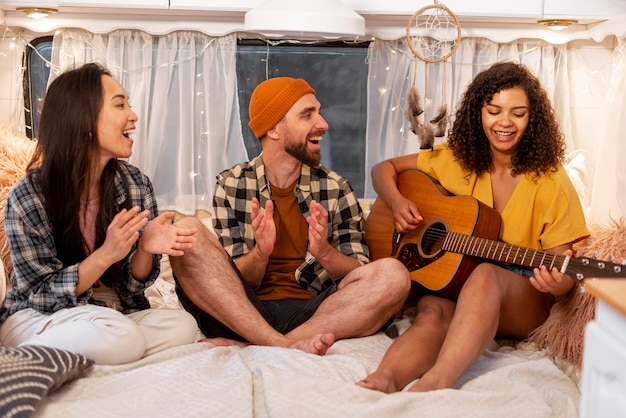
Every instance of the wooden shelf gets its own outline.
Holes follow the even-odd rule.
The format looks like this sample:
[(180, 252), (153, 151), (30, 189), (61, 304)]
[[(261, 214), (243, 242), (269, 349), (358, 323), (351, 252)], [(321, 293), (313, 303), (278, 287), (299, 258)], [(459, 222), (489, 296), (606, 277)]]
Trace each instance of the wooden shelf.
[(626, 279), (594, 279), (585, 281), (585, 287), (588, 292), (625, 316), (626, 316)]

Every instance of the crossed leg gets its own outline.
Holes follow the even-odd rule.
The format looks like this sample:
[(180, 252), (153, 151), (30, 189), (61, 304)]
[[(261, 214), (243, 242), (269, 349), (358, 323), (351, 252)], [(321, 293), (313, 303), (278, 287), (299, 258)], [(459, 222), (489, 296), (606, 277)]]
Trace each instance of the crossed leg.
[[(332, 333), (313, 333), (296, 337), (283, 335), (270, 326), (249, 299), (237, 271), (233, 267), (228, 256), (213, 233), (206, 228), (197, 218), (188, 217), (177, 221), (178, 225), (187, 228), (198, 228), (197, 241), (191, 249), (185, 251), (185, 255), (178, 257), (170, 257), (170, 262), (178, 284), (192, 303), (200, 309), (216, 319), (251, 344), (294, 348), (314, 354), (324, 355), (336, 339)], [(213, 342), (223, 345), (237, 343), (233, 340), (222, 338)]]
[[(172, 268), (179, 285), (191, 302), (201, 310), (214, 318), (243, 339), (252, 344), (295, 348), (315, 354), (324, 355), (336, 339), (371, 335), (380, 329), (402, 306), (410, 289), (410, 274), (400, 262), (392, 258), (381, 259), (353, 270), (340, 283), (337, 291), (322, 302), (311, 318), (303, 324), (284, 335), (275, 330), (260, 313), (251, 301), (239, 275), (214, 234), (202, 226), (201, 222), (193, 217), (180, 219), (177, 224), (187, 228), (198, 228), (196, 244), (181, 257), (170, 257)], [(222, 338), (211, 342), (222, 345), (237, 343), (228, 339)]]

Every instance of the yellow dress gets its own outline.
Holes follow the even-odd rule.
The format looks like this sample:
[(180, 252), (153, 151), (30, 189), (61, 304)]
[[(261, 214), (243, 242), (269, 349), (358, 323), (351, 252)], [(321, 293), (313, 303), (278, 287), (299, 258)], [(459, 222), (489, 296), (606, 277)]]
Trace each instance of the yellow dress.
[[(589, 235), (580, 201), (575, 189), (564, 168), (560, 164), (557, 171), (534, 179), (534, 173), (528, 173), (521, 178), (502, 213), (502, 225), (499, 239), (507, 243), (540, 250), (551, 248), (564, 244), (577, 241)], [(436, 145), (433, 150), (420, 150), (416, 164), (417, 168), (440, 182), (443, 187), (455, 195), (470, 195), (493, 208), (493, 197), (490, 173), (485, 173), (480, 176), (472, 173), (469, 177), (456, 161), (450, 149), (445, 143)]]

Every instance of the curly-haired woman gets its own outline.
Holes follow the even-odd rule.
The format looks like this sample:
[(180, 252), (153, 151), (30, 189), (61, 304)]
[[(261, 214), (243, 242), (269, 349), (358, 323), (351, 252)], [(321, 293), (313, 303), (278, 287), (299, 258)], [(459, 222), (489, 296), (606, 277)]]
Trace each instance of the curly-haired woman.
[[(456, 195), (470, 195), (499, 212), (502, 220), (499, 239), (507, 243), (558, 254), (572, 255), (572, 244), (589, 235), (577, 193), (561, 164), (565, 154), (565, 144), (549, 100), (538, 79), (521, 64), (499, 63), (478, 74), (468, 87), (457, 110), (452, 131), (447, 142), (415, 154), (393, 158), (377, 164), (372, 171), (374, 187), (393, 215), (393, 222), (397, 232), (406, 233), (416, 229), (424, 220), (416, 204), (403, 196), (396, 185), (398, 174), (407, 170), (418, 169), (439, 181), (444, 188)], [(546, 320), (556, 299), (570, 292), (575, 284), (572, 278), (546, 266), (532, 270), (484, 261), (470, 272), (455, 301), (429, 292), (418, 299), (415, 321), (389, 348), (377, 370), (358, 383), (362, 387), (388, 392), (399, 391), (418, 378), (407, 390), (419, 392), (453, 387), (464, 372), (483, 352), (494, 338), (523, 339)]]

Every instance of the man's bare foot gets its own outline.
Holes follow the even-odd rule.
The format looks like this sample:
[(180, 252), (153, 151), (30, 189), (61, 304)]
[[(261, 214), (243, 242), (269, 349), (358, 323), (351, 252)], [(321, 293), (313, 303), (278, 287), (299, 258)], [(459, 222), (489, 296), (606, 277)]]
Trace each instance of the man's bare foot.
[(327, 333), (325, 334), (318, 334), (310, 338), (301, 340), (294, 341), (288, 348), (293, 348), (301, 350), (308, 353), (319, 355), (325, 355), (329, 348), (335, 341), (334, 335), (331, 333)]
[(400, 389), (398, 389), (391, 373), (386, 372), (383, 370), (376, 370), (375, 372), (369, 375), (362, 380), (356, 383), (357, 385), (367, 389), (375, 390), (386, 393), (391, 393), (396, 392)]
[(205, 338), (200, 340), (199, 342), (206, 342), (214, 344), (216, 346), (236, 346), (245, 347), (249, 345), (249, 343), (247, 343), (235, 340), (225, 338), (221, 337), (217, 337), (215, 338)]

